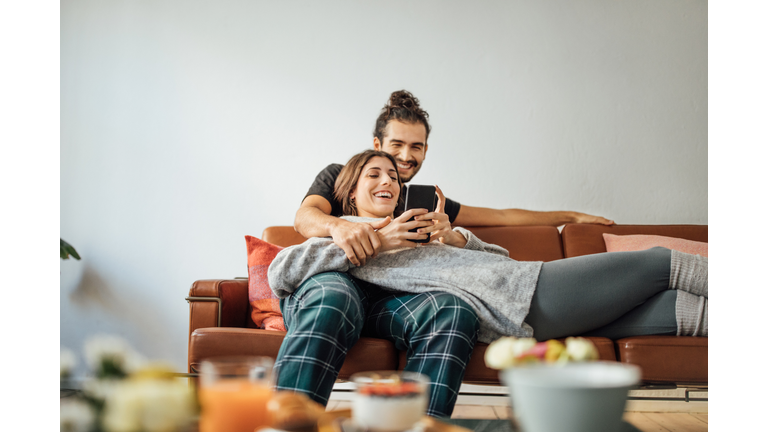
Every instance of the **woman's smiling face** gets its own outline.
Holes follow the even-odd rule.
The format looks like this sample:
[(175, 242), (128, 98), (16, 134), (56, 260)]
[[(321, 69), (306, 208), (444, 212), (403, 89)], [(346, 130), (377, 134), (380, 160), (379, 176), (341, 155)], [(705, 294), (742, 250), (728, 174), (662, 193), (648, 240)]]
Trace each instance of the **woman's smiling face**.
[(363, 167), (355, 189), (350, 195), (355, 200), (358, 216), (380, 218), (388, 216), (392, 216), (397, 206), (400, 190), (397, 170), (390, 160), (384, 157), (377, 156), (370, 159), (368, 163)]

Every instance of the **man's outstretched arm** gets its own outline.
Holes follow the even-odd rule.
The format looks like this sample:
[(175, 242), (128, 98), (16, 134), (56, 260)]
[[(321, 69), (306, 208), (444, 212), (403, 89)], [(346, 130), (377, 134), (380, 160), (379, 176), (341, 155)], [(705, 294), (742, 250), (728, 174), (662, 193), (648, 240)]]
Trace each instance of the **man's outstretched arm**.
[(297, 232), (306, 238), (315, 237), (332, 237), (335, 243), (343, 249), (351, 263), (357, 266), (364, 264), (369, 257), (374, 257), (381, 246), (379, 238), (375, 230), (386, 225), (389, 221), (383, 222), (380, 227), (365, 223), (355, 223), (330, 215), (332, 207), (329, 201), (320, 195), (309, 195), (303, 201), (295, 216), (294, 227)]
[(453, 225), (462, 226), (511, 226), (536, 225), (559, 226), (568, 223), (589, 223), (607, 225), (613, 225), (614, 221), (605, 218), (572, 211), (534, 211), (518, 209), (495, 209), (462, 205)]

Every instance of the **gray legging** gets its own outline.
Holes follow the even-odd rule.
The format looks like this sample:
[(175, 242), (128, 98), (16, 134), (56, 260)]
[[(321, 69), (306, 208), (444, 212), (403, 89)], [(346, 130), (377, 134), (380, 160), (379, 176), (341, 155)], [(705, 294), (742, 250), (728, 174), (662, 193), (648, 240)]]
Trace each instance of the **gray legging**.
[(654, 334), (677, 334), (675, 310), (677, 291), (669, 289), (671, 250), (658, 247), (643, 251), (595, 254), (543, 263), (528, 315), (525, 320), (534, 330), (534, 337), (539, 340), (577, 335), (602, 336), (614, 339), (631, 336)]

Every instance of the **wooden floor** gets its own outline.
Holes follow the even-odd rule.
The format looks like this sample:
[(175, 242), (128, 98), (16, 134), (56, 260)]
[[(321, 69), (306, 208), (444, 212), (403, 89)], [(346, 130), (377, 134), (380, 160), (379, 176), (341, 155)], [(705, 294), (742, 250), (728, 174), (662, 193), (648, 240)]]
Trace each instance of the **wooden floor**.
[[(625, 412), (624, 419), (641, 431), (646, 432), (656, 431), (663, 432), (695, 432), (708, 430), (708, 413), (675, 413), (653, 412)], [(509, 418), (507, 407), (494, 405), (460, 405), (456, 404), (452, 418), (495, 419), (505, 419)], [(327, 406), (327, 410), (334, 410), (351, 409), (351, 403), (347, 401), (337, 401), (331, 400)]]

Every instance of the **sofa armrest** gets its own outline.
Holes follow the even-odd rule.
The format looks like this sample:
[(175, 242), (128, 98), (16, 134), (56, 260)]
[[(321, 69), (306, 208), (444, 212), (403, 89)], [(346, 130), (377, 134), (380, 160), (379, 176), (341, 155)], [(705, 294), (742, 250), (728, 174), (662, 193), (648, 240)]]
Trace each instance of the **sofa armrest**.
[(249, 314), (248, 289), (248, 279), (216, 279), (214, 280), (201, 280), (195, 281), (190, 289), (187, 299), (190, 306), (190, 326), (189, 331), (190, 335), (196, 328), (213, 327), (248, 327)]
[[(193, 283), (186, 299), (189, 303), (190, 313), (188, 343), (191, 343), (193, 332), (199, 328), (220, 327), (246, 327), (249, 320), (248, 279), (215, 279), (213, 280), (198, 280)], [(188, 345), (188, 356), (192, 354)]]

